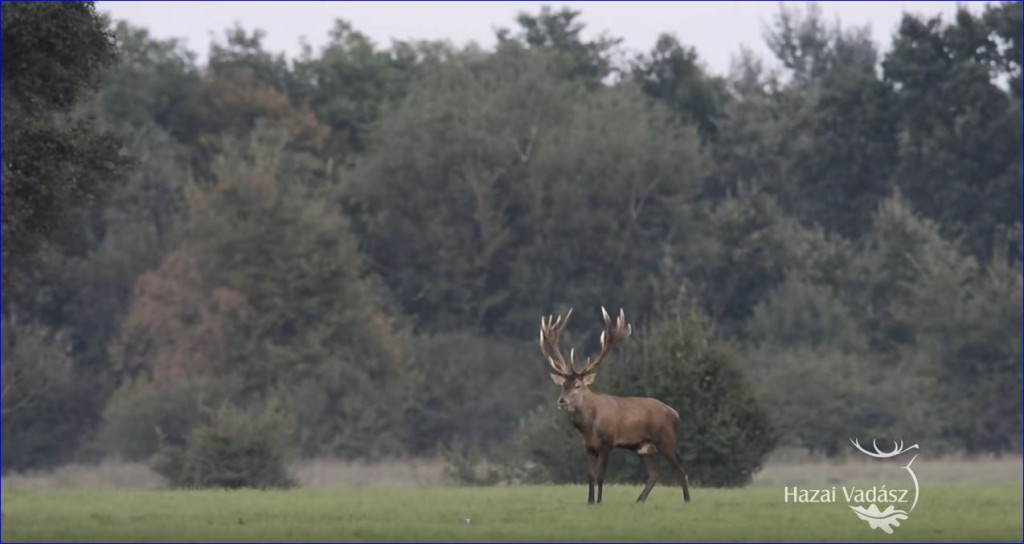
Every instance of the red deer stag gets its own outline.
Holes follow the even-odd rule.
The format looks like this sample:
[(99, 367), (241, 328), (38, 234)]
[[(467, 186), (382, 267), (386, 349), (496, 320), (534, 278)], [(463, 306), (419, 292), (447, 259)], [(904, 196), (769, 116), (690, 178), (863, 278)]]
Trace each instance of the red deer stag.
[(595, 504), (595, 482), (597, 487), (596, 502), (601, 504), (604, 478), (610, 451), (615, 448), (631, 449), (641, 457), (648, 474), (648, 480), (636, 502), (644, 502), (659, 478), (655, 453), (661, 452), (680, 474), (684, 501), (690, 501), (687, 476), (676, 447), (676, 430), (679, 420), (678, 411), (653, 398), (621, 397), (593, 392), (589, 388), (595, 378), (596, 372), (614, 346), (630, 336), (631, 329), (621, 308), (615, 324), (602, 306), (605, 327), (600, 338), (600, 352), (594, 359), (589, 358), (581, 370), (577, 370), (574, 348), (567, 363), (558, 346), (560, 336), (572, 312), (571, 308), (565, 315), (541, 317), (540, 347), (552, 370), (551, 377), (563, 389), (557, 401), (559, 408), (567, 412), (573, 425), (580, 433), (588, 458), (588, 503)]

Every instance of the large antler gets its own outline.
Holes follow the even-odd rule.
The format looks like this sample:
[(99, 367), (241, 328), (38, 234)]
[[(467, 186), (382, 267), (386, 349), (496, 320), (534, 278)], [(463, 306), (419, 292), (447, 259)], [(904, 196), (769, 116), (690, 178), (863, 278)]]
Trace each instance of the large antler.
[(541, 318), (540, 337), (539, 341), (542, 352), (546, 358), (553, 372), (565, 378), (571, 378), (575, 373), (575, 368), (568, 365), (558, 346), (561, 333), (572, 313), (571, 307), (563, 318), (562, 314), (556, 317), (550, 315)]
[(602, 333), (600, 339), (600, 353), (592, 360), (588, 357), (587, 363), (579, 374), (584, 375), (594, 373), (602, 363), (615, 345), (627, 339), (631, 334), (631, 325), (626, 322), (624, 312), (620, 307), (620, 312), (614, 324), (604, 307), (602, 307), (602, 314), (605, 325), (605, 329)]

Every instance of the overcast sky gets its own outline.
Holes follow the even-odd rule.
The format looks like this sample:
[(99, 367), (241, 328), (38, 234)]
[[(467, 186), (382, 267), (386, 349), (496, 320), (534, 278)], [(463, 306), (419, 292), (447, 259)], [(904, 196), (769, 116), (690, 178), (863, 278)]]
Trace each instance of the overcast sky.
[[(460, 45), (473, 41), (484, 46), (494, 45), (494, 28), (513, 26), (516, 14), (523, 11), (536, 13), (543, 2), (157, 2), (101, 1), (96, 6), (115, 17), (149, 29), (154, 36), (186, 38), (189, 48), (204, 57), (212, 38), (223, 42), (224, 31), (238, 21), (244, 28), (266, 30), (265, 48), (293, 56), (299, 53), (303, 36), (315, 49), (324, 42), (335, 19), (343, 18), (384, 47), (394, 39), (445, 39)], [(554, 7), (568, 6), (580, 11), (590, 36), (605, 31), (624, 40), (623, 46), (634, 51), (649, 51), (660, 33), (672, 32), (685, 44), (695, 46), (701, 59), (715, 74), (727, 73), (731, 58), (744, 44), (766, 59), (770, 55), (763, 43), (763, 28), (778, 10), (777, 2), (547, 2)], [(932, 15), (941, 13), (949, 21), (957, 7), (955, 2), (927, 1), (895, 2), (825, 2), (820, 5), (828, 20), (838, 19), (846, 26), (870, 25), (876, 40), (886, 50), (903, 12)], [(973, 11), (981, 11), (985, 2), (963, 2)]]

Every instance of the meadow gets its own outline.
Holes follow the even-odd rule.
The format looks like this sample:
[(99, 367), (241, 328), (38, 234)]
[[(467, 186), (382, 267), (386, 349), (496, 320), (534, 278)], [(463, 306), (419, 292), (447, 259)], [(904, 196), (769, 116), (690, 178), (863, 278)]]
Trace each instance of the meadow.
[(921, 463), (921, 503), (892, 535), (871, 529), (843, 504), (786, 504), (779, 484), (802, 480), (821, 482), (827, 472), (832, 483), (869, 481), (868, 465), (797, 464), (768, 466), (749, 488), (737, 489), (695, 489), (693, 503), (683, 503), (678, 487), (659, 484), (646, 504), (633, 504), (640, 487), (631, 485), (606, 486), (604, 505), (586, 506), (586, 486), (534, 486), (458, 487), (446, 485), (428, 475), (431, 466), (408, 469), (401, 479), (386, 481), (372, 479), (374, 467), (357, 467), (372, 478), (349, 485), (329, 485), (324, 474), (338, 476), (346, 470), (329, 464), (313, 471), (308, 465), (299, 471), (307, 487), (288, 491), (195, 491), (148, 489), (101, 488), (91, 481), (92, 489), (30, 485), (28, 479), (4, 479), (2, 541), (411, 541), (767, 541), (1022, 541), (1020, 459), (983, 464), (948, 462)]

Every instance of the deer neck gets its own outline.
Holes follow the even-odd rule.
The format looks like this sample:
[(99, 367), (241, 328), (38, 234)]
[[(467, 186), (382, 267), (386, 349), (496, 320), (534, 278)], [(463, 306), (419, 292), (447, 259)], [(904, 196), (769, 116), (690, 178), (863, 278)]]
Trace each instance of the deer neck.
[(587, 434), (592, 430), (595, 421), (598, 404), (597, 399), (600, 395), (589, 390), (582, 392), (582, 401), (578, 409), (569, 412), (570, 419), (575, 428), (582, 433)]

